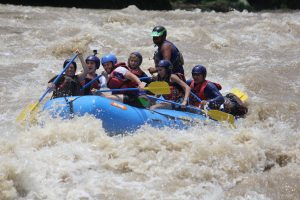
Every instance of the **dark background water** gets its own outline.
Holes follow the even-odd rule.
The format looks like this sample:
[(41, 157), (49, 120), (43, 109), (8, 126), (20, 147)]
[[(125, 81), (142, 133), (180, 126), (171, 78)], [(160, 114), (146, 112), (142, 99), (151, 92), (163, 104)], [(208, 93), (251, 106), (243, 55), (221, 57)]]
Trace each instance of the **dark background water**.
[(134, 5), (143, 10), (161, 10), (184, 9), (192, 9), (199, 8), (203, 10), (214, 10), (220, 12), (226, 12), (235, 9), (240, 11), (246, 9), (252, 11), (257, 11), (265, 9), (300, 9), (300, 0), (100, 0), (89, 0), (85, 1), (81, 0), (24, 0), (1, 0), (0, 3), (14, 4), (19, 5), (42, 6), (66, 7), (87, 8), (120, 9), (127, 7), (130, 5)]

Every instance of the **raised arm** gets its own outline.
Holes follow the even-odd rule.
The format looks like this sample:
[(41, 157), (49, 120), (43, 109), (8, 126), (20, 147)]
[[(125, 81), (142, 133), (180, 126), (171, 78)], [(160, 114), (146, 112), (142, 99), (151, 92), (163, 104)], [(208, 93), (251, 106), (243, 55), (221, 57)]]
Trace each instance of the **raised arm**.
[(88, 68), (87, 68), (85, 60), (84, 61), (83, 56), (81, 52), (80, 52), (77, 48), (76, 53), (78, 53), (78, 57), (80, 60), (83, 70), (84, 71), (81, 71), (78, 75), (79, 81), (80, 81), (84, 80), (88, 73)]

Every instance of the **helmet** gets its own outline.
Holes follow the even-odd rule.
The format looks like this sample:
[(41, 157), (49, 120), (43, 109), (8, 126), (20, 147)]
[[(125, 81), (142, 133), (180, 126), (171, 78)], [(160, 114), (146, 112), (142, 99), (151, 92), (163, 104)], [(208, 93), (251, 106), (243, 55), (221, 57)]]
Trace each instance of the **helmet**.
[[(71, 60), (72, 59), (68, 59), (64, 61), (63, 68), (63, 70), (66, 66)], [(77, 66), (77, 65), (75, 61), (72, 61), (71, 64), (73, 64), (75, 69), (76, 72)]]
[(108, 54), (104, 56), (101, 58), (101, 63), (102, 65), (108, 62), (112, 62), (113, 66), (114, 65), (117, 63), (117, 59), (115, 55), (113, 54)]
[(201, 65), (198, 65), (194, 66), (192, 70), (192, 74), (202, 74), (205, 79), (207, 72), (207, 71), (205, 67)]
[(138, 65), (139, 67), (142, 63), (143, 59), (142, 55), (138, 52), (133, 52), (129, 55), (131, 56), (132, 55), (136, 55), (134, 56), (138, 57), (139, 60)]
[(85, 62), (90, 61), (92, 61), (96, 63), (96, 69), (99, 69), (100, 64), (100, 60), (97, 56), (93, 55), (91, 55), (87, 57), (85, 61)]
[(169, 73), (170, 74), (172, 70), (173, 67), (171, 62), (167, 60), (163, 60), (159, 61), (159, 62), (157, 66), (158, 67), (162, 67), (166, 69), (167, 73)]
[(167, 29), (166, 31), (165, 27), (161, 26), (156, 26), (152, 31), (151, 36), (156, 37), (162, 36), (166, 36), (167, 34)]

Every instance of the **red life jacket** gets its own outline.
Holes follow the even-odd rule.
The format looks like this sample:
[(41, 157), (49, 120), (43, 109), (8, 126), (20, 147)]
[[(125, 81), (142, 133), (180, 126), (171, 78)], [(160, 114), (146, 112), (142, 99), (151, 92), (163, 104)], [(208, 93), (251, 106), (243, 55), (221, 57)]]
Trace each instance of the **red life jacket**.
[[(163, 97), (167, 100), (175, 101), (175, 102), (184, 97), (184, 91), (181, 86), (176, 83), (170, 82), (170, 78), (167, 79), (169, 80), (163, 80), (165, 81), (169, 84), (171, 93), (167, 95), (163, 95)], [(180, 73), (176, 73), (173, 75), (177, 75), (182, 81), (186, 82), (184, 75)]]
[[(204, 91), (206, 87), (209, 82), (213, 83), (217, 88), (219, 90), (223, 89), (222, 88), (222, 86), (220, 84), (206, 80), (201, 84), (197, 84), (195, 87), (194, 79), (191, 83), (190, 87), (192, 92), (198, 96), (201, 100), (207, 100), (206, 95), (205, 97)], [(190, 96), (190, 102), (189, 102), (191, 105), (198, 106), (200, 105), (200, 103), (196, 98), (191, 95)]]
[(129, 68), (129, 71), (135, 75), (140, 78), (140, 76), (141, 78), (144, 73), (141, 69), (135, 69)]
[[(132, 81), (125, 78), (126, 77), (121, 78), (116, 76), (115, 75), (113, 70), (112, 73), (111, 73), (107, 83), (107, 87), (111, 89), (129, 88), (136, 88), (138, 86), (137, 83), (133, 82)], [(128, 68), (125, 63), (117, 63), (114, 68), (115, 69), (120, 66), (125, 68), (128, 69)], [(132, 94), (136, 92), (131, 92), (127, 91), (125, 92), (114, 92), (114, 94)]]
[[(74, 75), (73, 77), (70, 77), (74, 80), (70, 81), (66, 81), (65, 77), (66, 77), (65, 73), (58, 81), (56, 84), (56, 90), (53, 91), (53, 95), (52, 98), (62, 97), (69, 96), (76, 96), (80, 95), (80, 84), (79, 80), (78, 75)], [(56, 76), (52, 78), (48, 83), (53, 82), (57, 76)]]
[[(101, 86), (98, 84), (100, 83), (99, 80), (97, 80), (93, 82), (90, 86), (86, 88), (82, 91), (81, 90), (80, 95), (89, 95), (93, 94), (91, 92), (92, 89), (100, 90)], [(82, 87), (88, 83), (92, 80), (94, 79), (85, 78), (84, 80), (80, 82), (81, 87)], [(97, 74), (96, 75), (97, 77)]]

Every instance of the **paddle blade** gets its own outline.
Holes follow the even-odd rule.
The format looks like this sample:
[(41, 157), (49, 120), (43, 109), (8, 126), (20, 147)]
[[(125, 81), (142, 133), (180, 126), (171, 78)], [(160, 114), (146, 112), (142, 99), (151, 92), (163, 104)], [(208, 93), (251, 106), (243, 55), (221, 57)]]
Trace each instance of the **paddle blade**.
[(231, 125), (234, 127), (235, 127), (235, 120), (233, 115), (217, 110), (209, 110), (208, 112), (208, 116), (215, 120), (220, 121), (226, 121)]
[(171, 93), (169, 84), (166, 82), (161, 81), (157, 81), (155, 82), (151, 82), (148, 86), (143, 89), (148, 90), (156, 95), (163, 94), (169, 94)]
[(231, 93), (232, 93), (238, 97), (240, 98), (240, 99), (243, 103), (248, 99), (248, 95), (245, 93), (241, 91), (237, 88), (233, 88), (231, 91)]
[(16, 119), (17, 122), (21, 123), (28, 119), (30, 119), (30, 121), (34, 121), (36, 112), (37, 112), (37, 108), (39, 103), (37, 102), (29, 104), (21, 111), (21, 112), (17, 118)]

